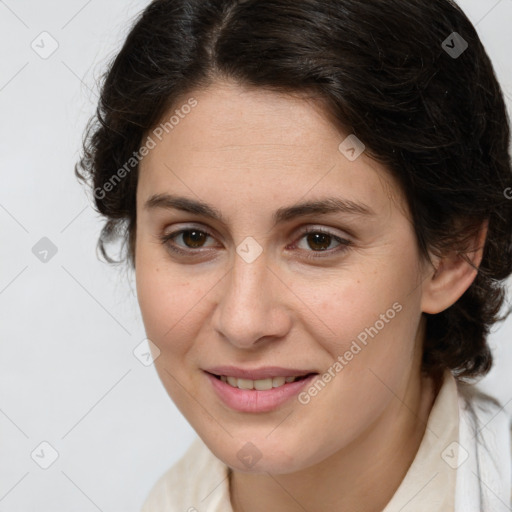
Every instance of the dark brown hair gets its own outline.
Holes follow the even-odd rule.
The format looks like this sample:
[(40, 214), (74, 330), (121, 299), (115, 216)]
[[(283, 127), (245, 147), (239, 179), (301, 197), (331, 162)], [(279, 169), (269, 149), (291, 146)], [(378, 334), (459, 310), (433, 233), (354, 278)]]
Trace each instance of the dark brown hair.
[(93, 189), (97, 210), (107, 218), (98, 246), (109, 262), (105, 244), (119, 235), (126, 243), (128, 259), (133, 265), (136, 224), (137, 153), (146, 135), (178, 101), (191, 91), (203, 88), (222, 77), (240, 84), (279, 92), (311, 94), (322, 101), (333, 120), (365, 143), (368, 155), (387, 166), (405, 194), (414, 224), (418, 245), (426, 258), (429, 250), (439, 255), (448, 250), (468, 251), (465, 244), (487, 218), (489, 227), (481, 265), (473, 284), (455, 304), (437, 315), (427, 315), (423, 370), (433, 375), (449, 367), (458, 378), (485, 375), (493, 362), (486, 338), (493, 323), (504, 318), (498, 316), (505, 297), (504, 279), (512, 272), (512, 201), (506, 197), (512, 186), (508, 120), (502, 93), (489, 59), (471, 23), (456, 4), (449, 0), (214, 0), (155, 0), (143, 11), (105, 75), (96, 116), (91, 120), (84, 141), (84, 152), (75, 172)]

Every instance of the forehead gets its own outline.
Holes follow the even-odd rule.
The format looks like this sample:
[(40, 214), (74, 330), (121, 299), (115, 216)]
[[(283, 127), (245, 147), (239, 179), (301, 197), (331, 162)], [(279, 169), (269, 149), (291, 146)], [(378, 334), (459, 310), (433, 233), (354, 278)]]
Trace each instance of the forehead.
[(160, 193), (173, 187), (202, 196), (210, 196), (222, 190), (246, 189), (254, 198), (260, 190), (262, 197), (284, 197), (289, 190), (292, 202), (309, 194), (311, 198), (340, 192), (346, 199), (371, 201), (375, 211), (389, 209), (391, 200), (402, 199), (398, 187), (386, 169), (364, 153), (352, 162), (338, 148), (349, 134), (343, 132), (332, 123), (320, 103), (301, 95), (278, 93), (259, 88), (246, 88), (227, 82), (218, 82), (206, 89), (193, 91), (181, 98), (163, 117), (160, 124), (146, 134), (157, 143), (141, 163), (139, 183), (141, 194)]

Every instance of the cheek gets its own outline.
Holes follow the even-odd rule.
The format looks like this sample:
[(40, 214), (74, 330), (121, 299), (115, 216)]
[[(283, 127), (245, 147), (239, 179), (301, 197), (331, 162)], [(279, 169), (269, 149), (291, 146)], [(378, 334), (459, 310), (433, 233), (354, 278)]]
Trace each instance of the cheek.
[(320, 326), (317, 336), (322, 331), (326, 340), (339, 340), (331, 346), (337, 354), (349, 348), (351, 340), (358, 339), (364, 344), (365, 339), (371, 339), (371, 335), (378, 331), (379, 336), (387, 332), (392, 333), (404, 327), (404, 318), (420, 306), (416, 305), (417, 293), (413, 292), (417, 276), (413, 262), (409, 265), (404, 261), (399, 270), (392, 265), (381, 265), (378, 271), (373, 270), (367, 273), (362, 269), (352, 269), (348, 272), (335, 276), (331, 276), (324, 282), (317, 282), (312, 293), (311, 281), (298, 281), (292, 286), (294, 294), (305, 299), (303, 301), (311, 312), (312, 321)]
[(136, 283), (138, 300), (147, 336), (152, 341), (163, 351), (170, 350), (174, 352), (180, 351), (183, 347), (180, 339), (187, 339), (183, 335), (183, 330), (193, 319), (199, 305), (198, 291), (186, 276), (177, 272), (171, 272), (168, 265), (154, 257), (142, 248), (137, 255), (136, 268)]

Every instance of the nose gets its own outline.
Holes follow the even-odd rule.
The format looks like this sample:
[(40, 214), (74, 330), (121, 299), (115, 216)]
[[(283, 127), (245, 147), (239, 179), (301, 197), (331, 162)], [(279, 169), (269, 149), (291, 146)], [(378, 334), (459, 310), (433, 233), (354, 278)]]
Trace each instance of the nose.
[(216, 309), (212, 319), (214, 327), (223, 338), (238, 348), (251, 349), (284, 337), (291, 327), (291, 317), (290, 310), (286, 303), (286, 286), (278, 276), (279, 272), (269, 267), (264, 251), (256, 260), (249, 263), (236, 254), (232, 269), (224, 278), (218, 288), (219, 297)]

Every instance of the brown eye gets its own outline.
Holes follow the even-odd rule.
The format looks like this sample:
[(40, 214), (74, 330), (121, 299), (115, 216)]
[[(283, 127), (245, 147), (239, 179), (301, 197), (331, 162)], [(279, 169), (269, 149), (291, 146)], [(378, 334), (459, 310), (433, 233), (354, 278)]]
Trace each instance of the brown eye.
[[(293, 247), (298, 248), (305, 258), (315, 258), (333, 256), (336, 254), (340, 254), (346, 250), (352, 245), (352, 241), (339, 237), (332, 233), (318, 229), (310, 229), (303, 232), (302, 235)], [(169, 250), (181, 256), (198, 256), (205, 253), (204, 249), (216, 247), (208, 244), (209, 237), (214, 242), (214, 237), (204, 230), (191, 228), (189, 229), (182, 229), (171, 233), (165, 234), (160, 237), (162, 244)]]
[(160, 238), (161, 242), (167, 249), (179, 254), (185, 255), (186, 254), (191, 255), (201, 252), (193, 250), (212, 247), (210, 245), (206, 245), (208, 238), (214, 239), (210, 234), (202, 230), (193, 228), (189, 229), (184, 229), (167, 234), (163, 234)]
[(306, 259), (312, 259), (340, 255), (347, 250), (352, 245), (351, 241), (340, 237), (332, 233), (316, 228), (309, 228), (303, 232), (299, 239), (294, 245), (294, 247), (300, 249)]
[(306, 239), (309, 247), (316, 251), (320, 251), (327, 250), (332, 242), (332, 236), (324, 233), (318, 232), (320, 233), (313, 233), (307, 234)]
[(197, 230), (189, 230), (181, 232), (183, 242), (187, 247), (192, 248), (197, 248), (202, 247), (205, 241), (209, 235), (204, 232)]

